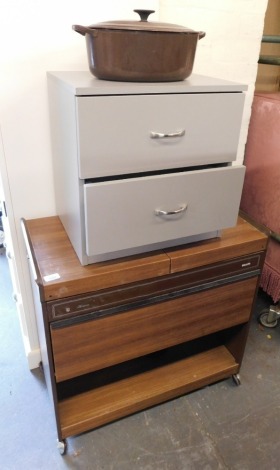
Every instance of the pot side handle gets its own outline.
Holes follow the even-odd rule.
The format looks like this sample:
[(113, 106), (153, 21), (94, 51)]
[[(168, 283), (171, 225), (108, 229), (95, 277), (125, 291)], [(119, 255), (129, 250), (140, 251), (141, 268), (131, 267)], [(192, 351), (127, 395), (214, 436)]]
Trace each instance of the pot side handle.
[(198, 34), (198, 39), (201, 39), (205, 37), (206, 35), (206, 33), (202, 31), (201, 30)]
[(91, 34), (95, 31), (94, 30), (88, 27), (83, 26), (79, 25), (72, 25), (72, 29), (77, 32), (84, 36), (85, 36), (86, 33)]

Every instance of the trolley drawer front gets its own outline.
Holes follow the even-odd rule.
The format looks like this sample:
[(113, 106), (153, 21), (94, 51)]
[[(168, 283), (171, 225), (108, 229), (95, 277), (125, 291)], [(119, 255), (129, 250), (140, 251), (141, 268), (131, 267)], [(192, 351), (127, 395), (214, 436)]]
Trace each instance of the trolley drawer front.
[(241, 257), (233, 260), (221, 262), (215, 265), (204, 266), (187, 271), (147, 280), (101, 291), (53, 301), (47, 302), (47, 306), (48, 318), (50, 322), (58, 321), (58, 327), (63, 326), (63, 322), (70, 318), (75, 317), (75, 322), (80, 318), (87, 319), (110, 315), (120, 311), (125, 311), (131, 304), (136, 305), (139, 303), (152, 303), (154, 297), (155, 301), (163, 296), (167, 297), (177, 291), (181, 292), (184, 291), (190, 293), (202, 290), (201, 283), (205, 286), (219, 284), (221, 280), (224, 284), (228, 276), (230, 283), (233, 276), (241, 279), (246, 273), (254, 275), (259, 275), (263, 260), (263, 253), (257, 253), (251, 256)]
[[(158, 304), (138, 308), (119, 314), (71, 325), (56, 329), (51, 323), (51, 333), (55, 373), (58, 382), (154, 352), (193, 339), (248, 321), (250, 316), (252, 301), (258, 278), (256, 277), (172, 300), (165, 301)], [(224, 305), (227, 305), (227, 314), (224, 313)]]

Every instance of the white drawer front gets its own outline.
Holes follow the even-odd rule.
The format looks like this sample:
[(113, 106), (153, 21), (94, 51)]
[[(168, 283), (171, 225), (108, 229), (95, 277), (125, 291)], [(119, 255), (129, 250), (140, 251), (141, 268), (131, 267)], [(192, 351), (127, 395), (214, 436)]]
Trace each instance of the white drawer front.
[[(163, 169), (186, 167), (205, 164), (230, 162), (235, 160), (239, 136), (244, 98), (242, 93), (198, 93), (193, 94), (143, 95), (76, 97), (77, 110), (79, 174), (80, 178), (88, 178)], [(151, 132), (169, 135), (178, 133), (183, 135), (176, 137), (172, 136), (159, 138), (151, 138)]]
[[(120, 180), (86, 184), (85, 189), (86, 248), (88, 257), (158, 243), (213, 231), (232, 226), (236, 223), (238, 212), (245, 169), (244, 165), (231, 167), (211, 169)], [(162, 215), (159, 211), (171, 212), (180, 210), (179, 214)]]

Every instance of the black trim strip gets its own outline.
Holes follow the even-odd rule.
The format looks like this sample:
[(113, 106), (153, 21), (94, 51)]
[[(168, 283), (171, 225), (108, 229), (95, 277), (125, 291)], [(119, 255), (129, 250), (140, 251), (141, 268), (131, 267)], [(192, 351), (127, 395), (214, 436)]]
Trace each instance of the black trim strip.
[[(75, 97), (80, 98), (86, 98), (90, 97), (93, 98), (97, 98), (104, 97), (109, 98), (113, 96), (117, 97), (130, 96), (145, 96), (170, 95), (170, 92), (166, 91), (164, 92), (132, 92), (104, 94), (94, 94), (94, 92), (91, 94), (81, 94), (78, 92), (76, 92)], [(172, 93), (172, 95), (200, 95), (223, 94), (237, 94), (244, 93), (248, 88), (240, 90), (231, 90), (225, 89), (227, 90), (205, 91), (199, 90), (190, 92), (185, 90), (179, 91)], [(146, 82), (147, 85), (151, 85), (159, 82)], [(129, 82), (135, 85), (138, 82)], [(166, 84), (171, 82), (163, 82)]]
[(84, 180), (85, 184), (96, 183), (119, 180), (135, 178), (160, 175), (169, 174), (173, 174), (185, 172), (189, 172), (201, 170), (220, 168), (224, 168), (229, 166), (229, 163), (213, 163), (215, 164), (201, 165), (194, 166), (188, 167), (175, 168), (160, 170), (142, 172), (126, 174), (115, 175), (100, 177), (92, 178), (88, 178)]
[(129, 311), (135, 309), (148, 306), (178, 298), (199, 292), (229, 284), (254, 277), (260, 275), (260, 269), (256, 270), (208, 282), (174, 291), (140, 300), (138, 300), (125, 304), (103, 309), (68, 319), (51, 322), (51, 329), (58, 329), (83, 323), (89, 321)]

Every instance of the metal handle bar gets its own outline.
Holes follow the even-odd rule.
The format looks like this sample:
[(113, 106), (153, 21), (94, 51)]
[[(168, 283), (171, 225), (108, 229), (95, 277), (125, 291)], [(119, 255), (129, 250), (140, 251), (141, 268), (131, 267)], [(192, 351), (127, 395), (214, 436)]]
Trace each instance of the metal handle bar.
[(150, 137), (154, 139), (161, 139), (170, 138), (181, 137), (185, 135), (185, 129), (169, 133), (163, 133), (151, 131), (150, 133)]
[(187, 210), (187, 204), (185, 204), (180, 207), (180, 208), (176, 210), (168, 211), (156, 209), (155, 210), (154, 212), (156, 216), (163, 216), (176, 215), (181, 213)]

